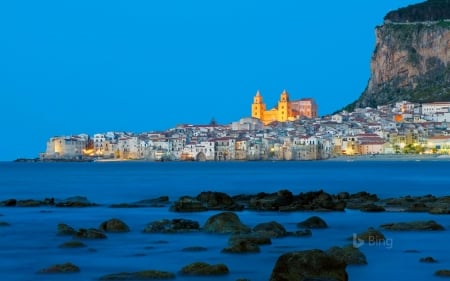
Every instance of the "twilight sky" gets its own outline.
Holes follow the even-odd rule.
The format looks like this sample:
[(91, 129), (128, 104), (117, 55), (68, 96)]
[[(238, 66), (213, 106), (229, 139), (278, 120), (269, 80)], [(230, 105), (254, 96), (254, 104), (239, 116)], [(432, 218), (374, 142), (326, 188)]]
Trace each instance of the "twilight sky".
[(358, 98), (369, 80), (370, 60), (375, 41), (374, 28), (382, 23), (384, 16), (388, 11), (423, 1), (406, 0), (324, 1), (207, 0), (123, 1), (106, 0), (38, 1), (0, 1), (0, 148), (0, 160), (11, 160), (21, 157), (37, 157), (39, 152), (45, 151), (46, 142), (51, 136), (112, 131), (130, 131), (139, 132), (167, 129), (181, 123), (208, 124), (213, 116), (222, 125), (250, 115), (250, 106), (254, 94), (259, 88), (269, 108), (274, 105), (285, 88), (293, 99), (312, 97), (318, 102), (320, 115), (332, 113)]

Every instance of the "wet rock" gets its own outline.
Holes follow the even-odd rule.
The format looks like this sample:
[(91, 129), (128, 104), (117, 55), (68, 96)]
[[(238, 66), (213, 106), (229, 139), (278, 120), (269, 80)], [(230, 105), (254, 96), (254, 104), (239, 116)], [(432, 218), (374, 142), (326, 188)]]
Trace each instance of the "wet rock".
[(368, 204), (373, 203), (379, 201), (379, 199), (377, 195), (366, 192), (359, 192), (357, 193), (351, 194), (347, 200), (346, 199), (348, 209), (360, 209), (364, 206)]
[(97, 206), (97, 204), (91, 202), (86, 198), (88, 197), (80, 196), (73, 196), (75, 197), (70, 197), (66, 199), (56, 202), (55, 205), (57, 207), (86, 207)]
[(284, 226), (274, 221), (273, 221), (265, 223), (261, 223), (257, 225), (253, 228), (253, 232), (255, 232), (263, 235), (269, 237), (274, 238), (287, 236), (288, 234)]
[(117, 233), (122, 232), (128, 232), (131, 230), (130, 229), (126, 223), (119, 219), (114, 218), (107, 221), (101, 223), (99, 227), (100, 230), (106, 232), (113, 232)]
[(169, 272), (154, 270), (144, 270), (146, 271), (130, 272), (124, 272), (112, 274), (105, 275), (99, 278), (99, 280), (106, 281), (112, 280), (117, 281), (124, 280), (122, 281), (129, 280), (156, 280), (173, 279), (176, 277), (175, 274)]
[(275, 193), (267, 193), (260, 193), (250, 199), (249, 204), (249, 209), (261, 210), (272, 211), (276, 210), (280, 210), (280, 208), (285, 207), (289, 205), (293, 202), (294, 198), (293, 194), (287, 190), (281, 190)]
[(347, 192), (341, 192), (337, 194), (337, 199), (342, 200), (346, 200), (350, 198), (350, 194)]
[(174, 202), (170, 208), (171, 211), (180, 212), (194, 212), (207, 211), (208, 209), (207, 207), (203, 205), (203, 203), (195, 198), (188, 196), (182, 196), (178, 201)]
[(435, 273), (436, 276), (445, 277), (450, 277), (450, 270), (437, 270)]
[(383, 233), (371, 227), (369, 227), (368, 230), (358, 234), (354, 237), (350, 238), (351, 239), (358, 239), (365, 242), (376, 242), (385, 241), (386, 239)]
[(367, 260), (365, 255), (357, 248), (356, 248), (351, 245), (348, 245), (341, 248), (342, 247), (333, 247), (329, 249), (326, 253), (331, 256), (339, 260), (344, 262), (348, 265), (365, 265), (367, 264)]
[(198, 246), (193, 246), (191, 247), (187, 247), (182, 249), (183, 252), (200, 252), (207, 251), (207, 248), (206, 247)]
[(206, 192), (202, 192), (195, 198), (201, 202), (205, 205), (207, 209), (212, 210), (236, 211), (238, 211), (243, 210), (243, 206), (238, 204), (228, 195), (222, 192), (215, 192), (210, 191)]
[(306, 251), (302, 251), (287, 253), (280, 256), (276, 262), (271, 274), (270, 281), (287, 281), (310, 280), (323, 280), (346, 281), (349, 279), (346, 270), (346, 263), (331, 256), (320, 250), (308, 250)]
[(387, 230), (406, 231), (413, 231), (418, 230), (423, 231), (427, 230), (428, 231), (437, 231), (444, 230), (444, 227), (441, 225), (432, 220), (428, 220), (430, 221), (418, 221), (410, 222), (390, 223), (381, 225), (381, 227)]
[(63, 236), (66, 235), (74, 235), (76, 232), (76, 230), (70, 226), (66, 224), (62, 223), (61, 223), (57, 225), (57, 235)]
[(423, 263), (437, 263), (437, 259), (436, 261), (433, 257), (429, 256), (428, 257), (420, 258), (420, 260), (419, 261)]
[(144, 233), (178, 233), (198, 231), (200, 230), (200, 226), (198, 222), (192, 220), (186, 219), (171, 219), (173, 220), (166, 219), (150, 222), (143, 230)]
[(74, 240), (66, 242), (65, 242), (59, 245), (58, 247), (61, 248), (79, 248), (86, 247), (87, 245), (80, 241)]
[(428, 212), (431, 214), (450, 214), (450, 209), (447, 207), (433, 207), (428, 210)]
[(181, 269), (181, 273), (185, 275), (200, 275), (204, 276), (217, 275), (224, 275), (229, 273), (229, 270), (227, 266), (223, 264), (217, 264), (213, 265), (203, 262), (196, 262), (186, 266)]
[(211, 216), (206, 222), (203, 228), (205, 232), (216, 233), (250, 233), (250, 229), (247, 225), (242, 224), (239, 218), (235, 213), (231, 212), (224, 212)]
[(410, 204), (410, 206), (404, 211), (411, 212), (427, 212), (431, 209), (424, 203), (422, 203), (418, 202), (420, 203), (416, 203)]
[(30, 199), (26, 200), (19, 200), (16, 202), (16, 206), (19, 207), (38, 207), (42, 205), (42, 202), (38, 200)]
[(11, 207), (16, 206), (17, 202), (17, 200), (15, 199), (8, 199), (6, 200), (1, 202), (0, 205), (0, 206)]
[(98, 230), (93, 228), (89, 228), (87, 229), (81, 228), (74, 234), (74, 238), (89, 239), (104, 239), (108, 237), (102, 232)]
[(317, 216), (314, 216), (310, 217), (304, 221), (301, 222), (297, 224), (297, 227), (302, 228), (318, 229), (323, 228), (327, 228), (328, 226), (326, 222), (321, 218)]
[(225, 253), (258, 253), (260, 252), (260, 248), (257, 244), (250, 240), (244, 239), (239, 239), (237, 240), (232, 241), (234, 242), (229, 242), (229, 246), (228, 247), (223, 249), (222, 252)]
[(60, 264), (56, 264), (47, 268), (41, 270), (37, 273), (43, 273), (47, 274), (54, 273), (75, 273), (80, 272), (80, 268), (77, 266), (73, 264), (68, 262), (69, 263)]
[(371, 203), (367, 204), (366, 204), (362, 206), (361, 205), (360, 211), (367, 212), (384, 212), (385, 210), (386, 209), (382, 206)]
[(312, 192), (300, 193), (298, 197), (295, 198), (295, 203), (299, 210), (304, 210), (325, 211), (342, 211), (346, 208), (346, 204), (343, 200), (338, 200), (330, 194), (320, 190), (321, 191)]
[(237, 244), (241, 241), (246, 240), (244, 241), (248, 241), (257, 245), (269, 245), (272, 243), (270, 237), (265, 236), (258, 233), (251, 233), (247, 234), (235, 234), (230, 236), (228, 241), (229, 245)]

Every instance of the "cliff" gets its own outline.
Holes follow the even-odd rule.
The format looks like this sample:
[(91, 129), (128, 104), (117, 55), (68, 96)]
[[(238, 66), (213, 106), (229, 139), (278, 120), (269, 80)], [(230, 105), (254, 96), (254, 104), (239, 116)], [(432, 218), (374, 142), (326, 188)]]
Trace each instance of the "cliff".
[(375, 106), (403, 100), (408, 100), (413, 102), (450, 101), (450, 19), (450, 0), (432, 0), (400, 9), (387, 14), (383, 25), (376, 28), (376, 45), (371, 60), (371, 77), (365, 90), (357, 101), (346, 108), (351, 110), (357, 107)]

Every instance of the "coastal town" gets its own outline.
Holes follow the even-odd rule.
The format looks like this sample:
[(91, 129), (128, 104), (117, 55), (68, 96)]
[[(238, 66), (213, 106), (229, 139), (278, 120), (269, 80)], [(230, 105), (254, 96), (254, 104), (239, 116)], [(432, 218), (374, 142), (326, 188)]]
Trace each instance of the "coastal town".
[(224, 161), (291, 160), (319, 160), (345, 156), (366, 155), (431, 154), (450, 154), (450, 102), (414, 103), (404, 101), (372, 108), (359, 108), (352, 112), (343, 111), (318, 118), (318, 108), (313, 98), (305, 98), (292, 101), (287, 91), (282, 91), (278, 104), (268, 111), (259, 90), (255, 95), (251, 107), (251, 115), (226, 125), (217, 124), (214, 119), (208, 124), (182, 124), (164, 131), (153, 131), (137, 133), (131, 132), (100, 132), (93, 135), (83, 134), (51, 137), (47, 142), (46, 151), (39, 155), (39, 161), (112, 161), (135, 160), (158, 161)]

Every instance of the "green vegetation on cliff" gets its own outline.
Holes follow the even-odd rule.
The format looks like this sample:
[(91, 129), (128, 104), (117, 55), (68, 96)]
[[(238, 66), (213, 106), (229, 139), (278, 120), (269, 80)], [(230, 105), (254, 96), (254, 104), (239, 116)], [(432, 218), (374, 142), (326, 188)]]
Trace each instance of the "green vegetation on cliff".
[(398, 22), (415, 22), (434, 21), (438, 21), (446, 19), (450, 19), (450, 0), (428, 0), (428, 1), (403, 8), (397, 9), (399, 10), (389, 12), (384, 19), (385, 21)]

